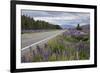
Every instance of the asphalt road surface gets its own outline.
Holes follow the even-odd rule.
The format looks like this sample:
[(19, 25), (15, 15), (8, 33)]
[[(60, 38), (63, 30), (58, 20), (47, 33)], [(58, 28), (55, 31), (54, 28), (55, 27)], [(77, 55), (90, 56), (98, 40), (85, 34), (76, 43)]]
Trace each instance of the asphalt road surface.
[(30, 45), (40, 41), (42, 40), (50, 37), (52, 36), (56, 37), (53, 35), (57, 35), (56, 36), (64, 32), (66, 30), (53, 30), (55, 31), (51, 30), (53, 31), (42, 32), (38, 32), (34, 33), (35, 32), (31, 33), (26, 33), (21, 35), (21, 48), (24, 48)]

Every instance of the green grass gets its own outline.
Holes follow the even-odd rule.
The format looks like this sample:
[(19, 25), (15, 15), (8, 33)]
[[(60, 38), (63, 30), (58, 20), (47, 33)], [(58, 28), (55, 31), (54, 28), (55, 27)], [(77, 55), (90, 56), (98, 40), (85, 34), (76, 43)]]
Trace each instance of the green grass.
[(39, 62), (43, 61), (43, 57), (42, 56), (38, 54), (39, 55), (34, 56), (34, 57), (33, 61), (36, 62), (38, 61)]
[[(48, 56), (48, 60), (46, 61), (64, 61), (75, 60), (79, 59), (80, 60), (84, 60), (89, 59), (90, 53), (87, 52), (88, 49), (89, 51), (89, 47), (86, 47), (87, 44), (88, 46), (90, 41), (88, 36), (75, 37), (73, 36), (66, 36), (60, 35), (50, 40), (46, 43), (47, 45), (47, 47), (42, 50), (44, 51), (48, 50), (51, 51), (50, 55)], [(44, 57), (45, 58), (43, 55), (39, 54), (38, 54), (34, 57), (33, 62), (39, 62), (44, 61)], [(80, 41), (81, 39), (82, 45), (86, 46), (85, 47), (85, 50), (84, 47), (80, 48), (79, 52), (76, 47), (75, 47), (77, 43), (81, 42)], [(78, 59), (77, 56), (77, 51), (78, 53)]]

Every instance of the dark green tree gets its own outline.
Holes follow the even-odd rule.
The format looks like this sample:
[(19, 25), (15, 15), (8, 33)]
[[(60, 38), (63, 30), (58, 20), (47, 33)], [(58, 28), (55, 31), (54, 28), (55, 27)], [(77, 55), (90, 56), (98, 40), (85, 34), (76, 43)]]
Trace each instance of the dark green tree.
[(80, 24), (78, 24), (76, 28), (78, 30), (82, 30), (82, 27), (81, 29)]

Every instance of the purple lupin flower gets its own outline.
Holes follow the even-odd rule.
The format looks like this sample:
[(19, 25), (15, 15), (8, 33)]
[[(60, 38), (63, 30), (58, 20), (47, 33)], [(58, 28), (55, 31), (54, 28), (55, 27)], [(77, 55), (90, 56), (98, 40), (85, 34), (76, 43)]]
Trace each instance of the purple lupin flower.
[(22, 56), (21, 58), (21, 62), (26, 62), (25, 56)]

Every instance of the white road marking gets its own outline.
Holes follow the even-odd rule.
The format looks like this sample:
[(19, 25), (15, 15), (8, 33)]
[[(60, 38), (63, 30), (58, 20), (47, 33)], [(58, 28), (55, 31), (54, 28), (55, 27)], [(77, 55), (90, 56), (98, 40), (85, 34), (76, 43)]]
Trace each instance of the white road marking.
[(21, 49), (21, 51), (22, 51), (30, 47), (40, 43), (50, 39), (56, 37), (58, 35), (59, 35), (65, 31), (61, 31), (63, 32), (58, 33), (55, 35), (54, 35), (42, 40), (32, 44)]

